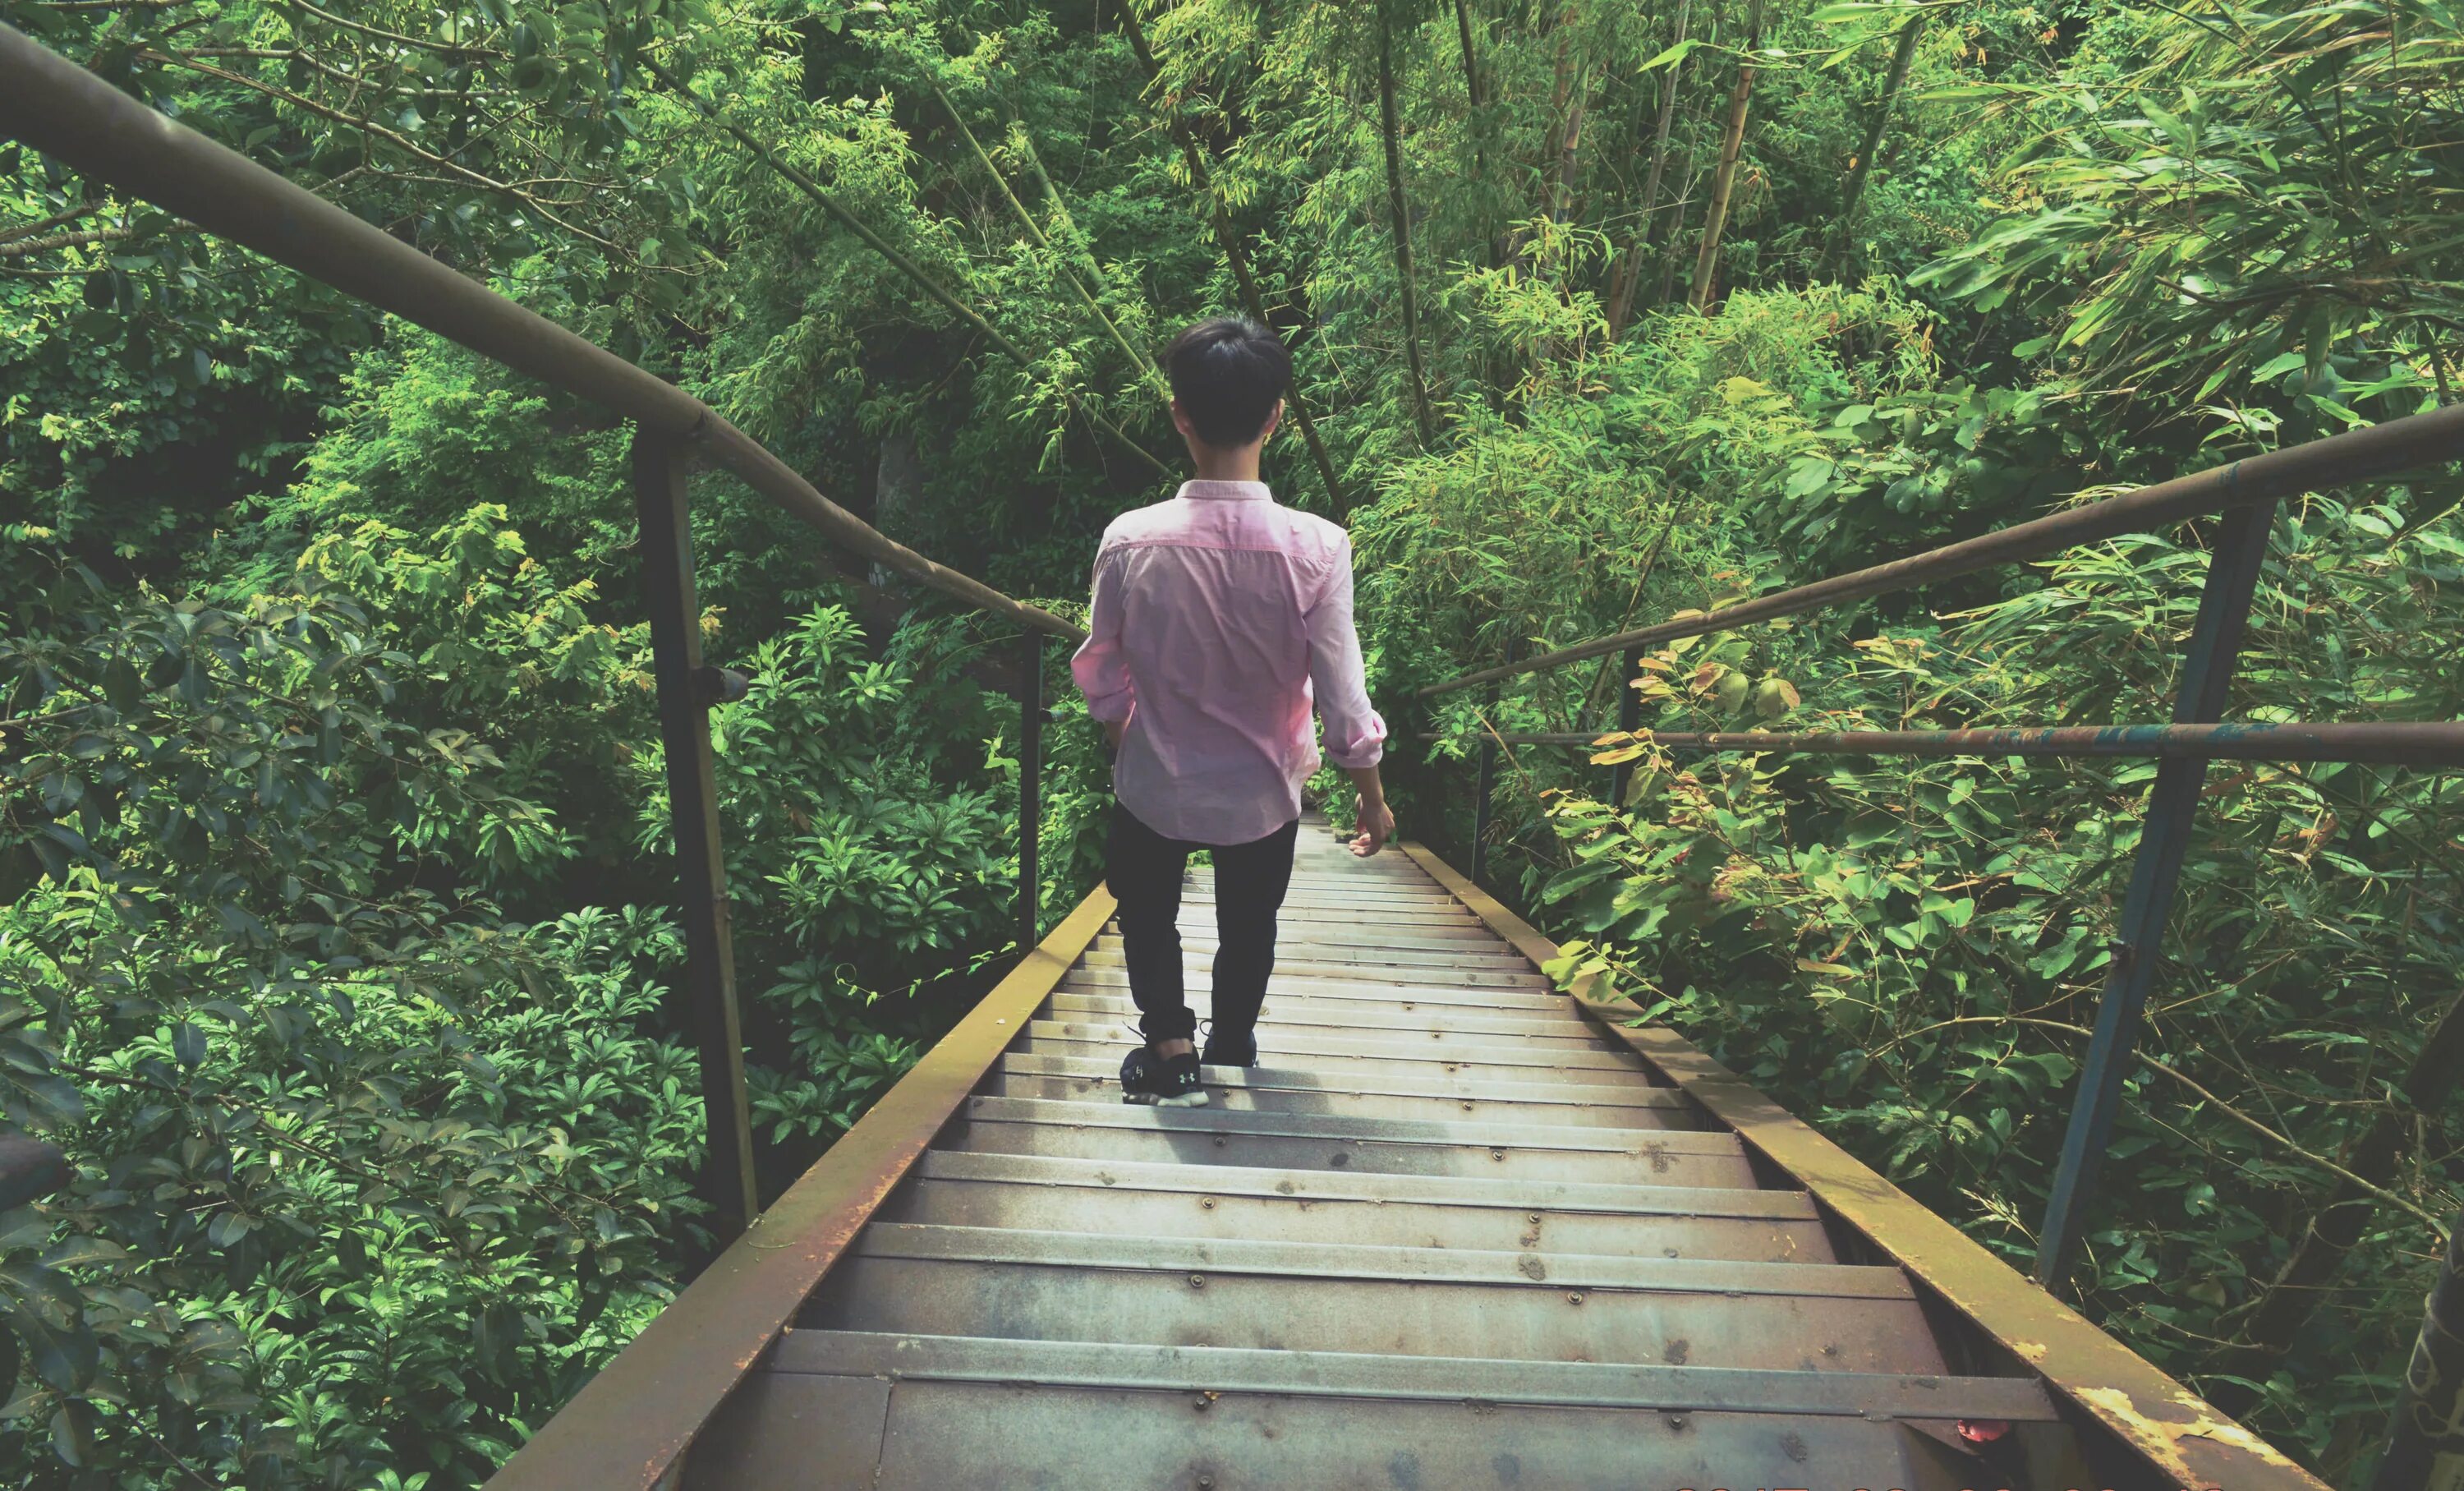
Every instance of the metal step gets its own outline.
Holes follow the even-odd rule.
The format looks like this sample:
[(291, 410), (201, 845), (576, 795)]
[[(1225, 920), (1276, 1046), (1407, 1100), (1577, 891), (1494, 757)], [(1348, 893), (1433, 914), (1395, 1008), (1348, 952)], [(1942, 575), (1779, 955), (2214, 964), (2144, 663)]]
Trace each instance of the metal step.
[[(1350, 1023), (1323, 1027), (1268, 1016), (1255, 1030), (1260, 1053), (1322, 1051), (1336, 1055), (1348, 1049), (1331, 1043), (1339, 1039), (1352, 1045), (1371, 1044), (1495, 1064), (1506, 1055), (1518, 1054), (1573, 1066), (1585, 1064), (1582, 1057), (1598, 1057), (1602, 1066), (1623, 1066), (1622, 1053), (1587, 1029), (1564, 1033), (1497, 1035), (1421, 1025), (1382, 1032), (1375, 1042), (1364, 1042), (1356, 1033), (1363, 1028)], [(1062, 1038), (1093, 1039), (1119, 1038), (1135, 1028), (1130, 1016), (1075, 1015), (1032, 1021), (1029, 1034)]]
[[(1361, 1118), (1534, 1124), (1602, 1129), (1701, 1129), (1707, 1125), (1682, 1101), (1663, 1106), (1615, 1105), (1595, 1107), (1578, 1102), (1496, 1102), (1415, 1094), (1365, 1093), (1210, 1082), (1211, 1108), (1218, 1111), (1327, 1115)], [(996, 1072), (978, 1090), (989, 1096), (1079, 1102), (1119, 1103), (1116, 1076), (1089, 1061), (1097, 1071), (1085, 1076), (1041, 1076), (1004, 1070)]]
[(981, 1094), (969, 1099), (964, 1112), (974, 1120), (1302, 1138), (1470, 1149), (1529, 1148), (1618, 1156), (1646, 1166), (1672, 1152), (1727, 1155), (1742, 1147), (1732, 1134), (1695, 1130), (1661, 1130), (1563, 1126), (1486, 1120), (1420, 1120), (1266, 1111), (1235, 1111), (1212, 1106), (1176, 1109), (1124, 1103), (1033, 1100)]
[[(1357, 977), (1299, 975), (1279, 968), (1269, 978), (1266, 997), (1343, 997), (1404, 999), (1434, 1002), (1463, 1003), (1500, 1009), (1527, 1006), (1535, 1001), (1553, 1001), (1558, 1009), (1568, 1008), (1566, 997), (1550, 990), (1488, 986), (1418, 983), (1407, 986), (1382, 983)], [(1096, 967), (1080, 964), (1066, 974), (1064, 988), (1104, 988), (1127, 991), (1130, 986), (1125, 968), (1117, 964)], [(1185, 959), (1183, 972), (1184, 992), (1211, 991), (1212, 971), (1209, 963), (1189, 964)]]
[(1210, 1278), (1233, 1274), (1309, 1280), (1358, 1280), (1496, 1285), (1521, 1290), (1541, 1283), (1557, 1290), (1901, 1301), (1913, 1300), (1913, 1288), (1895, 1266), (1586, 1254), (1531, 1249), (1499, 1250), (1251, 1238), (1152, 1237), (1078, 1230), (969, 1227), (879, 1221), (868, 1227), (856, 1249), (864, 1257), (942, 1262), (977, 1262), (1154, 1272)]
[[(1435, 1082), (1445, 1079), (1527, 1082), (1555, 1078), (1594, 1085), (1666, 1085), (1641, 1070), (1639, 1062), (1620, 1059), (1622, 1053), (1604, 1053), (1605, 1058), (1587, 1053), (1458, 1052), (1450, 1055), (1426, 1046), (1329, 1038), (1299, 1049), (1277, 1050), (1272, 1044), (1262, 1047), (1262, 1058), (1270, 1066), (1314, 1071), (1334, 1080), (1358, 1077), (1408, 1077)], [(1042, 1056), (1108, 1060), (1116, 1068), (1136, 1038), (1117, 1032), (1100, 1036), (1034, 1035), (1012, 1050)]]
[[(1479, 1205), (1330, 1194), (1347, 1176), (1303, 1192), (1303, 1172), (1265, 1171), (1239, 1190), (1209, 1184), (1194, 1190), (1180, 1167), (935, 1151), (938, 1161), (904, 1185), (878, 1214), (882, 1220), (948, 1226), (1096, 1232), (1119, 1236), (1197, 1237), (1308, 1243), (1337, 1242), (1416, 1247), (1727, 1259), (1774, 1263), (1837, 1261), (1828, 1238), (1801, 1193), (1735, 1192), (1737, 1198), (1794, 1200), (1796, 1213), (1716, 1214), (1724, 1209), (1747, 1210), (1736, 1198), (1685, 1213), (1672, 1207), (1657, 1214), (1539, 1210), (1503, 1199)], [(1278, 1184), (1292, 1185), (1297, 1194), (1275, 1193)]]
[[(1323, 1002), (1331, 1012), (1356, 1013), (1361, 1024), (1374, 1026), (1384, 1019), (1386, 1011), (1397, 1006), (1432, 1012), (1467, 1011), (1509, 1014), (1524, 1018), (1552, 1018), (1583, 1024), (1583, 1016), (1569, 998), (1560, 994), (1488, 989), (1422, 988), (1402, 989), (1326, 981), (1277, 984), (1274, 996), (1279, 1001)], [(1066, 975), (1055, 992), (1098, 994), (1127, 1002), (1131, 996), (1126, 972), (1117, 968), (1095, 969), (1081, 967)], [(1191, 978), (1184, 972), (1184, 997), (1211, 995), (1211, 974)]]
[(1084, 1181), (1121, 1190), (1162, 1190), (1219, 1195), (1272, 1196), (1311, 1203), (1357, 1200), (1411, 1205), (1519, 1208), (1550, 1216), (1572, 1214), (1609, 1216), (1728, 1216), (1811, 1220), (1816, 1214), (1804, 1192), (1575, 1182), (1544, 1178), (1441, 1177), (1266, 1168), (1211, 1167), (1197, 1172), (1172, 1162), (1141, 1163), (935, 1149), (919, 1160), (918, 1173), (932, 1178), (1005, 1180), (1045, 1179), (1074, 1184)]
[[(1619, 1107), (1638, 1107), (1695, 1112), (1694, 1103), (1673, 1088), (1607, 1079), (1598, 1083), (1549, 1080), (1481, 1080), (1416, 1071), (1406, 1076), (1272, 1065), (1243, 1067), (1210, 1065), (1200, 1068), (1209, 1090), (1235, 1087), (1283, 1089), (1301, 1094), (1375, 1096), (1400, 1095), (1476, 1103), (1552, 1102), (1578, 1105), (1586, 1111)], [(1113, 1080), (1124, 1050), (1116, 1048), (1111, 1058), (1037, 1056), (1016, 1050), (1003, 1054), (999, 1070), (1012, 1073)], [(1618, 1122), (1604, 1126), (1628, 1126)]]
[[(1671, 1408), (1547, 1407), (1456, 1397), (1353, 1396), (1332, 1390), (1233, 1387), (1235, 1356), (1126, 1348), (1096, 1370), (1155, 1387), (1040, 1383), (1025, 1357), (960, 1356), (968, 1348), (926, 1343), (853, 1350), (850, 1338), (795, 1331), (782, 1341), (771, 1367), (753, 1375), (696, 1444), (684, 1481), (687, 1491), (1067, 1491), (1107, 1486), (1235, 1491), (1631, 1491), (1646, 1488), (1810, 1485), (1942, 1491), (1992, 1482), (1990, 1469), (1966, 1469), (1936, 1442), (1893, 1423), (1835, 1414), (1787, 1417), (1777, 1383), (1761, 1393), (1762, 1413)], [(1456, 1363), (1430, 1359), (1429, 1379), (1472, 1380)], [(1687, 1403), (1713, 1390), (1705, 1386), (1655, 1395)], [(1514, 1364), (1513, 1381), (1539, 1382), (1530, 1364)], [(1295, 1369), (1309, 1359), (1271, 1353)], [(935, 1350), (958, 1360), (928, 1362)]]
[[(1522, 1012), (1486, 1012), (1459, 1004), (1426, 1009), (1409, 1001), (1319, 1001), (1301, 996), (1269, 1000), (1261, 1011), (1261, 1026), (1333, 1029), (1351, 1033), (1365, 1027), (1385, 1029), (1399, 1039), (1434, 1031), (1462, 1035), (1487, 1035), (1515, 1040), (1535, 1038), (1585, 1047), (1604, 1047), (1600, 1035), (1571, 1011), (1539, 1016)], [(1136, 1007), (1125, 992), (1074, 990), (1066, 987), (1045, 1002), (1045, 1017), (1072, 1021), (1135, 1024)], [(1184, 997), (1201, 1016), (1210, 1013), (1211, 1000), (1195, 1000)]]
[[(1031, 1103), (987, 1097), (970, 1104), (1016, 1104), (998, 1118), (974, 1109), (946, 1127), (941, 1143), (948, 1147), (995, 1152), (1180, 1164), (1197, 1168), (1221, 1165), (1463, 1177), (1540, 1177), (1618, 1184), (1747, 1188), (1754, 1184), (1751, 1170), (1734, 1135), (1682, 1131), (1649, 1132), (1635, 1151), (1501, 1143), (1480, 1147), (1417, 1141), (1310, 1135), (1284, 1115), (1219, 1113), (1208, 1123), (1205, 1109), (1158, 1110), (1123, 1104)], [(1590, 1137), (1613, 1130), (1565, 1130)]]
[[(1379, 986), (1433, 985), (1441, 987), (1520, 989), (1547, 991), (1552, 987), (1548, 979), (1525, 964), (1457, 965), (1445, 967), (1374, 965), (1318, 961), (1278, 953), (1274, 969), (1290, 976)], [(1081, 966), (1089, 968), (1125, 967), (1121, 951), (1091, 950), (1082, 956)], [(1183, 965), (1189, 970), (1211, 968), (1213, 957), (1194, 955), (1184, 948)]]
[[(1530, 964), (1513, 951), (1467, 940), (1457, 946), (1444, 939), (1426, 939), (1411, 944), (1335, 937), (1321, 941), (1312, 936), (1296, 937), (1278, 932), (1277, 954), (1317, 962), (1358, 963), (1378, 966), (1500, 968), (1529, 972)], [(1217, 934), (1181, 929), (1180, 938), (1184, 949), (1211, 955), (1221, 946)], [(1117, 954), (1124, 949), (1123, 938), (1117, 933), (1099, 935), (1094, 950)]]
[[(1073, 1257), (1042, 1261), (1024, 1254), (1074, 1235), (981, 1230), (988, 1239), (1014, 1243), (1012, 1255), (907, 1257), (905, 1241), (874, 1242), (873, 1228), (808, 1301), (798, 1324), (811, 1328), (1287, 1350), (1339, 1350), (1399, 1355), (1470, 1355), (1541, 1363), (1584, 1361), (1855, 1373), (1940, 1373), (1944, 1367), (1920, 1307), (1896, 1269), (1873, 1270), (1902, 1292), (1822, 1293), (1843, 1267), (1691, 1260), (1619, 1260), (1644, 1287), (1622, 1287), (1545, 1278), (1570, 1260), (1537, 1254), (1458, 1256), (1442, 1250), (1356, 1249), (1430, 1259), (1504, 1258), (1503, 1268), (1345, 1273), (1341, 1247), (1166, 1238), (1079, 1236)], [(1163, 1264), (1163, 1259), (1213, 1248), (1289, 1255), (1275, 1266)], [(1727, 1284), (1759, 1274), (1808, 1277), (1798, 1291), (1740, 1292)], [(1654, 1263), (1702, 1280), (1684, 1288), (1648, 1272)], [(1533, 1280), (1511, 1272), (1518, 1257), (1545, 1277)]]
[(1530, 1361), (1461, 1355), (1410, 1356), (1223, 1347), (1166, 1347), (904, 1333), (845, 1332), (795, 1327), (784, 1332), (762, 1366), (777, 1372), (884, 1376), (906, 1380), (974, 1381), (1149, 1389), (1173, 1392), (1258, 1391), (1337, 1398), (1348, 1403), (1424, 1400), (1460, 1405), (1645, 1408), (1679, 1413), (1726, 1413), (1927, 1421), (1996, 1419), (2016, 1423), (2059, 1423), (2062, 1414), (2034, 1378), (1793, 1369), (1741, 1369), (1696, 1366)]

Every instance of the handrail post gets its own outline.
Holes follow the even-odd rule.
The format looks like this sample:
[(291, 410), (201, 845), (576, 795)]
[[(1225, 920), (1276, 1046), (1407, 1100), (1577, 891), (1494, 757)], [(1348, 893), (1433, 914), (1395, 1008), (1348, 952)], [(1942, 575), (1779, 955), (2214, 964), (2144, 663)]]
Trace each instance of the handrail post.
[[(2064, 1280), (2079, 1242), (2086, 1205), (2095, 1190), (2161, 954), (2165, 928), (2189, 839), (2208, 761), (2169, 756), (2162, 760), (2148, 797), (2143, 833), (2111, 952), (2111, 962), (2040, 1235), (2034, 1278), (2050, 1290)], [(2221, 521), (2174, 704), (2174, 723), (2209, 723), (2220, 720), (2278, 503), (2272, 500), (2227, 511)]]
[[(1476, 886), (1485, 883), (1486, 841), (1491, 814), (1495, 774), (1498, 727), (1497, 711), (1502, 697), (1503, 679), (1490, 688), (1488, 718), (1482, 739), (1478, 767), (1474, 826), (1470, 857), (1470, 879)], [(1508, 637), (1506, 661), (1510, 664), (1515, 660), (1518, 649), (1516, 638)]]
[(704, 682), (717, 675), (702, 666), (688, 504), (686, 450), (681, 441), (637, 427), (632, 447), (632, 473), (640, 529), (643, 585), (650, 629), (687, 961), (686, 998), (699, 1053), (708, 1141), (704, 1189), (715, 1209), (713, 1232), (721, 1250), (734, 1241), (759, 1211), (708, 713), (719, 691)]
[(1042, 634), (1029, 630), (1023, 637), (1023, 667), (1021, 681), (1022, 726), (1019, 754), (1020, 783), (1020, 877), (1017, 912), (1022, 957), (1040, 944), (1040, 784), (1045, 710), (1044, 677), (1044, 641)]
[[(1634, 686), (1645, 654), (1641, 647), (1628, 649), (1623, 656), (1619, 679), (1618, 731), (1629, 736), (1639, 730), (1640, 716), (1640, 694)], [(1624, 807), (1634, 773), (1634, 760), (1620, 761), (1614, 768), (1611, 805), (1621, 812)]]

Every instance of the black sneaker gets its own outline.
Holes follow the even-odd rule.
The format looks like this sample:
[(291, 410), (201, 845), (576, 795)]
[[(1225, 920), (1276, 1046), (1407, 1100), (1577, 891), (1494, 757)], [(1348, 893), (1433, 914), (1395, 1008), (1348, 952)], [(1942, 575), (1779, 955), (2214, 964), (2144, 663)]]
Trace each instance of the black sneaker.
[(1259, 1057), (1253, 1030), (1237, 1036), (1209, 1029), (1200, 1057), (1201, 1064), (1247, 1067), (1257, 1066)]
[(1193, 1107), (1206, 1105), (1210, 1099), (1201, 1082), (1199, 1057), (1194, 1053), (1158, 1058), (1150, 1048), (1142, 1046), (1131, 1052), (1122, 1062), (1120, 1081), (1123, 1102), (1169, 1107)]

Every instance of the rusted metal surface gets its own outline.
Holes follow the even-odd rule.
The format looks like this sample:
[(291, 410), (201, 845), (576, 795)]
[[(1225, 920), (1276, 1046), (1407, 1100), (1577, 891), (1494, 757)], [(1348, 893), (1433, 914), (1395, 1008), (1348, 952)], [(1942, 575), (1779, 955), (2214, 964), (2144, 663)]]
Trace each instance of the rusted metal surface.
[(502, 364), (664, 434), (695, 440), (720, 464), (829, 540), (935, 590), (1038, 631), (1076, 641), (1084, 631), (898, 545), (828, 500), (783, 462), (693, 396), (454, 271), (381, 230), (159, 113), (10, 27), (0, 24), (0, 131), (74, 168)]
[(2428, 464), (2464, 456), (2464, 404), (2346, 432), (2179, 478), (1911, 556), (1740, 603), (1707, 614), (1665, 621), (1466, 674), (1421, 690), (1423, 698), (1632, 649), (1655, 647), (1679, 637), (1708, 634), (2033, 559), (2122, 534), (2153, 529), (2232, 508), (2368, 481)]
[[(1993, 1341), (2035, 1369), (2057, 1396), (2079, 1409), (2115, 1448), (2146, 1466), (2152, 1483), (2245, 1491), (2329, 1491), (2321, 1481), (1997, 1258), (1970, 1238), (1665, 1027), (1632, 1025), (1639, 1013), (1629, 1002), (1598, 1000), (1579, 982), (1571, 996), (1621, 1040), (1864, 1238)], [(1484, 922), (1536, 962), (1558, 956), (1556, 945), (1419, 845), (1404, 844), (1405, 852), (1463, 900)]]
[[(1289, 1391), (1224, 1391), (1197, 1380), (1221, 1358), (1197, 1358), (1174, 1385), (1149, 1390), (878, 1377), (873, 1360), (847, 1374), (764, 1373), (765, 1402), (714, 1436), (739, 1447), (687, 1491), (877, 1491), (884, 1487), (952, 1488), (984, 1486), (981, 1466), (1001, 1465), (1003, 1487), (1194, 1487), (1206, 1491), (1310, 1491), (1332, 1487), (1410, 1487), (1419, 1491), (1622, 1491), (1649, 1488), (1803, 1485), (1954, 1491), (1973, 1482), (1943, 1463), (1937, 1445), (1896, 1424), (1826, 1413), (1778, 1435), (1766, 1413), (1643, 1410), (1607, 1418), (1612, 1409), (1506, 1404), (1466, 1397), (1378, 1400)], [(816, 1458), (807, 1439), (757, 1437), (751, 1426), (793, 1413), (803, 1423), (832, 1425), (831, 1444), (863, 1443), (862, 1456)]]
[[(2388, 722), (2343, 723), (2242, 723), (2104, 725), (1924, 731), (1742, 732), (1637, 731), (1633, 739), (1675, 751), (1709, 751), (1925, 756), (2139, 757), (2290, 761), (2350, 761), (2444, 768), (2464, 767), (2464, 722)], [(1507, 745), (1599, 747), (1620, 738), (1582, 732), (1525, 732), (1504, 735)]]
[(752, 1368), (983, 1075), (1112, 913), (1112, 898), (1100, 888), (1080, 905), (730, 1248), (488, 1482), (491, 1491), (614, 1491), (652, 1487), (681, 1456), (721, 1402)]
[(857, 1370), (915, 1380), (1008, 1382), (1028, 1379), (1050, 1385), (1331, 1393), (1347, 1398), (1637, 1407), (1700, 1412), (1744, 1411), (1820, 1416), (1990, 1416), (2021, 1421), (2050, 1421), (2055, 1413), (2044, 1393), (2024, 1380), (1876, 1374), (1879, 1380), (1851, 1384), (1837, 1371), (1696, 1369), (1569, 1361), (1530, 1363), (1442, 1356), (1384, 1358), (1215, 1347), (1134, 1346), (1125, 1350), (1081, 1342), (939, 1341), (894, 1333), (869, 1333), (867, 1340), (825, 1340), (800, 1329), (781, 1344), (776, 1370), (833, 1374)]
[[(1295, 1272), (1265, 1274), (1239, 1270), (1105, 1269), (1019, 1261), (910, 1259), (864, 1255), (834, 1269), (797, 1328), (1297, 1351), (1336, 1351), (1364, 1356), (1456, 1356), (1468, 1350), (1519, 1367), (1573, 1360), (1640, 1364), (1671, 1361), (1694, 1369), (1756, 1369), (1865, 1374), (1944, 1370), (1916, 1300), (1905, 1296), (1727, 1293), (1716, 1283), (1697, 1291), (1555, 1285), (1552, 1280), (1348, 1279)], [(1745, 1263), (1694, 1259), (1707, 1274), (1745, 1269), (1828, 1271), (1837, 1265)], [(1189, 1239), (1141, 1239), (1161, 1256)]]

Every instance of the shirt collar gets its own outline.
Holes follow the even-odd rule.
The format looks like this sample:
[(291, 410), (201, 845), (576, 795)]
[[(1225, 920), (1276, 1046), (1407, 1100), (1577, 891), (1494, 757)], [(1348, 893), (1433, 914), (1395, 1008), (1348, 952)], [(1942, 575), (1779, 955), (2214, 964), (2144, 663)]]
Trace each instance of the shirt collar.
[(1203, 501), (1272, 501), (1270, 487), (1263, 481), (1193, 479), (1183, 482), (1177, 495), (1184, 499)]

